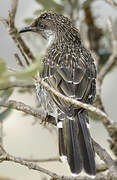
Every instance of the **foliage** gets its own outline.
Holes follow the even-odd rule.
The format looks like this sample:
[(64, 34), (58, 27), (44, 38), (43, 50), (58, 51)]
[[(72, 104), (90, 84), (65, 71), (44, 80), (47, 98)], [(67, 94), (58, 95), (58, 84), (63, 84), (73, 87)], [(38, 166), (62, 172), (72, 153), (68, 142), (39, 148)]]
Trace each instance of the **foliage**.
[(14, 84), (18, 82), (27, 82), (25, 81), (29, 80), (33, 81), (31, 79), (38, 73), (36, 72), (41, 72), (43, 68), (43, 66), (42, 62), (38, 59), (33, 63), (25, 68), (19, 69), (21, 70), (9, 72), (6, 67), (5, 63), (6, 62), (1, 59), (0, 60), (0, 89), (4, 89), (10, 86), (14, 83)]

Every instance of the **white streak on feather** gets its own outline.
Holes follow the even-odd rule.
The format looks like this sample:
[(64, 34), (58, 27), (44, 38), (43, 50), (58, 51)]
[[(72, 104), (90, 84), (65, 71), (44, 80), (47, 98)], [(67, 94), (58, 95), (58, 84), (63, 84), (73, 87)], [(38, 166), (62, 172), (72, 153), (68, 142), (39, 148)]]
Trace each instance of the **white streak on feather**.
[(79, 176), (79, 174), (71, 173), (71, 176), (74, 177), (74, 178)]
[(61, 121), (57, 123), (57, 127), (59, 128), (63, 128), (62, 122)]
[(60, 157), (60, 158), (62, 162), (63, 163), (65, 163), (63, 164), (67, 163), (67, 156), (63, 155), (61, 156)]
[(88, 123), (86, 123), (88, 129), (90, 129), (90, 124)]

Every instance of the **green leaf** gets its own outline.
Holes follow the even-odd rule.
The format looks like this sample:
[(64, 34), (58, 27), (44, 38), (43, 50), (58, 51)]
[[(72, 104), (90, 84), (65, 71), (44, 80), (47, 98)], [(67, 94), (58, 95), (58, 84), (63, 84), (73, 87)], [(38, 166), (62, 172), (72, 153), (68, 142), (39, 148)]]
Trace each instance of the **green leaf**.
[(33, 18), (32, 17), (24, 19), (24, 22), (27, 24), (31, 24), (31, 23), (33, 20)]
[(17, 78), (23, 80), (21, 79), (22, 77), (24, 81), (26, 78), (32, 78), (38, 73), (36, 72), (40, 72), (41, 73), (43, 69), (43, 64), (41, 60), (39, 59), (36, 60), (36, 61), (27, 67), (19, 71), (15, 72), (9, 73), (10, 77), (14, 78), (15, 81), (15, 77), (17, 80)]
[(7, 75), (6, 77), (6, 72), (7, 74), (6, 70), (6, 66), (5, 62), (1, 57), (0, 60), (0, 88), (2, 88), (4, 83), (5, 84), (8, 86), (9, 82), (9, 79)]
[(4, 68), (1, 68), (2, 76), (0, 76), (0, 88), (1, 90), (7, 88), (9, 88), (10, 85), (15, 84), (15, 81), (17, 84), (18, 80), (20, 82), (27, 82), (25, 81), (29, 80), (31, 81), (37, 73), (37, 72), (41, 73), (43, 69), (43, 65), (42, 60), (41, 62), (42, 57), (38, 57), (35, 61), (35, 62), (25, 68), (22, 69), (18, 71), (12, 72), (5, 71), (5, 73), (3, 69), (5, 69), (5, 64), (3, 62), (4, 61), (0, 61), (1, 62), (2, 62), (1, 64), (1, 66)]
[(74, 0), (72, 4), (73, 4), (72, 7), (73, 5), (73, 9), (77, 9), (77, 11), (80, 7), (79, 2), (76, 0)]
[(42, 10), (36, 10), (34, 11), (34, 15), (40, 15), (43, 11), (44, 13), (44, 9), (40, 9)]

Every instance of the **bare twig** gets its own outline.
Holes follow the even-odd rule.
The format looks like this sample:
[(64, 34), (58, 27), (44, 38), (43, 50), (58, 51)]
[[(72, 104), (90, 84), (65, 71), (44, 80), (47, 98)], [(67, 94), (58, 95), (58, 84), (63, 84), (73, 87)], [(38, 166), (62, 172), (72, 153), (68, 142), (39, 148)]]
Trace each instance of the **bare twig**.
[[(56, 161), (61, 162), (61, 161), (60, 157), (53, 157), (51, 158), (38, 159), (36, 158), (37, 159), (29, 158), (31, 159), (27, 158), (21, 158), (24, 160), (29, 162), (42, 163), (48, 162), (52, 162)], [(100, 164), (96, 164), (96, 172), (102, 172), (108, 169), (107, 165), (104, 163)], [(95, 146), (95, 150), (96, 149), (98, 145), (95, 143), (94, 148)], [(96, 150), (96, 151), (99, 155), (98, 150)]]
[[(28, 114), (32, 115), (36, 117), (38, 117), (44, 120), (46, 118), (41, 115), (43, 114), (38, 112), (40, 111), (35, 110), (31, 107), (24, 104), (20, 102), (12, 101), (7, 101), (9, 102), (5, 102), (5, 103), (1, 105), (5, 107), (10, 107), (24, 112)], [(103, 153), (104, 155), (106, 154), (105, 158), (103, 155), (102, 157), (103, 161), (104, 159), (106, 163), (109, 167), (113, 165), (112, 160), (111, 158), (111, 162), (109, 158), (108, 159), (109, 155), (105, 153), (105, 151), (102, 149), (101, 152), (100, 151), (97, 150), (100, 149), (101, 149), (98, 144), (98, 147), (97, 144), (94, 143), (94, 146), (96, 146), (95, 151), (98, 152), (98, 153), (101, 157), (102, 153), (102, 150), (104, 151)], [(88, 108), (90, 111), (90, 108), (93, 106), (89, 107), (91, 105), (89, 105), (85, 107), (85, 103), (84, 106), (82, 102), (82, 108), (83, 107)], [(74, 102), (76, 101), (72, 101), (76, 104), (74, 105), (78, 105), (80, 104), (81, 106), (80, 102), (79, 104), (75, 102), (79, 102), (78, 101)], [(65, 98), (67, 97), (65, 97), (64, 100), (66, 100)], [(97, 110), (96, 113), (98, 112)], [(70, 99), (66, 99), (68, 100)], [(99, 154), (101, 153), (101, 155)]]
[[(79, 106), (92, 112), (98, 115), (99, 118), (103, 121), (111, 126), (111, 128), (117, 129), (117, 128), (113, 123), (112, 121), (104, 112), (97, 108), (91, 105), (86, 104), (76, 100), (72, 98), (69, 98), (56, 91), (55, 89), (51, 87), (45, 82), (40, 79), (38, 79), (38, 81), (44, 88), (50, 92), (51, 92), (68, 103), (72, 104), (79, 107)], [(29, 106), (24, 104), (24, 103), (11, 100), (6, 102), (5, 101), (2, 105), (1, 103), (0, 106), (7, 107), (8, 107), (19, 110), (36, 117), (39, 117), (44, 120), (42, 115), (40, 114), (43, 112), (40, 112)]]
[(10, 100), (5, 102), (2, 104), (1, 102), (0, 106), (4, 107), (8, 107), (12, 109), (17, 109), (15, 110), (21, 111), (27, 114), (31, 115), (35, 117), (37, 117), (44, 121), (45, 119), (44, 115), (43, 114), (41, 108), (40, 110), (34, 109), (35, 108), (28, 106), (30, 105), (25, 105), (24, 103), (15, 101), (14, 100)]
[(106, 151), (105, 149), (104, 149), (97, 143), (93, 140), (93, 143), (95, 151), (104, 162), (105, 162), (109, 169), (113, 169), (111, 168), (114, 167), (117, 173), (117, 166), (115, 162), (111, 157)]
[(8, 20), (2, 17), (0, 17), (0, 21), (1, 21), (7, 29), (8, 26)]
[[(59, 93), (54, 89), (50, 87), (49, 86), (48, 84), (43, 81), (39, 80), (38, 80), (41, 85), (45, 87), (48, 91), (50, 91), (56, 95), (60, 98), (61, 98), (65, 101), (76, 106), (79, 106), (92, 112), (93, 112), (98, 115), (99, 118), (103, 121), (104, 121), (104, 124), (107, 124), (107, 127), (106, 127), (111, 137), (113, 135), (111, 134), (114, 130), (114, 132), (117, 131), (117, 127), (116, 126), (112, 121), (105, 113), (91, 105), (85, 104), (74, 99), (66, 97)], [(23, 112), (31, 115), (35, 117), (37, 117), (44, 121), (45, 121), (45, 116), (41, 115), (43, 114), (41, 110), (37, 110), (21, 102), (17, 102), (12, 100), (5, 102), (2, 104), (0, 106), (7, 107), (9, 107), (13, 109), (16, 109)], [(46, 117), (48, 122), (55, 124), (55, 119), (51, 116), (47, 116), (49, 117)]]
[(21, 88), (19, 87), (26, 88), (34, 88), (36, 86), (32, 83), (24, 83), (20, 82), (16, 81), (18, 82), (12, 82), (5, 87), (0, 87), (0, 90), (4, 90), (10, 88), (17, 87)]
[[(9, 35), (13, 36), (11, 35), (13, 34), (14, 36), (14, 33), (17, 33), (17, 29), (15, 28), (15, 24), (14, 24), (16, 12), (17, 10), (18, 0), (12, 0), (11, 3), (11, 11), (9, 11), (8, 26), (8, 31)], [(16, 37), (13, 38), (13, 39), (20, 51), (25, 60), (27, 65), (29, 65), (29, 62), (22, 48), (19, 44)]]
[[(8, 26), (8, 32), (9, 34), (13, 39), (16, 45), (20, 51), (22, 55), (23, 56), (25, 61), (28, 66), (29, 64), (29, 62), (26, 55), (25, 54), (25, 53), (18, 41), (17, 38), (18, 31), (17, 30), (14, 23), (16, 12), (17, 10), (18, 0), (12, 0), (11, 7), (11, 11), (9, 11)], [(15, 37), (14, 35), (15, 32)]]
[[(55, 180), (85, 180), (83, 179), (88, 180), (92, 180), (92, 178), (88, 176), (80, 176), (73, 178), (75, 177), (67, 176), (62, 176), (58, 175), (55, 173), (54, 173), (51, 171), (41, 167), (38, 165), (34, 163), (30, 162), (27, 161), (21, 158), (13, 156), (9, 154), (4, 150), (2, 146), (0, 146), (0, 147), (2, 151), (2, 155), (0, 157), (0, 162), (7, 161), (9, 161), (23, 165), (29, 168), (30, 169), (36, 170), (41, 172), (52, 177)], [(95, 180), (107, 180), (108, 177), (108, 180), (110, 180), (110, 177), (109, 179), (107, 174), (105, 174), (105, 175), (101, 173), (98, 173), (95, 178)], [(117, 177), (115, 176), (114, 176), (115, 178)]]
[[(24, 50), (19, 43), (16, 43), (16, 44), (20, 51), (22, 55), (23, 56), (26, 63), (26, 65), (30, 65), (30, 63), (26, 55), (25, 54)], [(17, 39), (16, 40), (17, 42)]]
[(31, 115), (40, 119), (42, 124), (42, 122), (48, 122), (54, 125), (56, 125), (56, 122), (54, 117), (50, 115), (47, 115), (47, 117), (41, 108), (37, 110), (38, 109), (35, 109), (32, 107), (21, 102), (19, 102), (12, 100), (10, 100), (3, 103), (0, 103), (0, 106), (4, 107), (8, 107), (12, 109), (16, 109), (17, 110), (25, 113), (29, 115)]
[(14, 22), (17, 9), (18, 4), (18, 0), (12, 0), (11, 3), (11, 9), (13, 22)]
[(104, 149), (98, 144), (93, 140), (93, 144), (96, 152), (104, 162), (105, 162), (109, 169), (108, 178), (111, 179), (117, 179), (117, 166), (115, 162), (107, 152), (105, 149)]
[(110, 18), (109, 17), (107, 22), (108, 24), (108, 28), (110, 33), (112, 44), (112, 54), (105, 65), (104, 64), (104, 68), (103, 66), (99, 73), (98, 77), (98, 81), (102, 81), (104, 77), (111, 68), (117, 61), (117, 42), (115, 38), (112, 26), (112, 22)]
[[(105, 76), (109, 71), (115, 64), (117, 60), (117, 51), (116, 53), (117, 46), (117, 42), (114, 35), (112, 26), (112, 22), (111, 19), (108, 19), (108, 27), (110, 34), (112, 45), (112, 54), (109, 58), (107, 62), (105, 64), (101, 69), (97, 76), (97, 95), (95, 105), (96, 103), (96, 107), (98, 107), (103, 111), (105, 112), (105, 109), (104, 109), (101, 97), (101, 88), (103, 80)], [(116, 154), (117, 148), (117, 128), (113, 128), (117, 126), (117, 125), (108, 121), (108, 122), (102, 120), (102, 122), (107, 130), (109, 134), (109, 135), (112, 139), (112, 141), (111, 145), (113, 144), (112, 148), (111, 148), (112, 150), (115, 154), (116, 156), (117, 152)]]
[[(72, 98), (69, 98), (56, 91), (55, 89), (51, 87), (45, 82), (38, 78), (38, 81), (42, 87), (43, 86), (47, 91), (51, 92), (68, 103), (72, 104), (79, 107), (79, 106), (92, 112), (98, 115), (98, 116), (101, 120), (105, 126), (108, 131), (111, 137), (112, 135), (112, 129), (114, 132), (117, 131), (117, 127), (116, 126), (112, 121), (107, 115), (107, 114), (102, 111), (99, 109), (91, 105), (85, 104)], [(20, 111), (22, 111), (36, 117), (40, 117), (41, 119), (45, 120), (45, 117), (44, 119), (40, 112), (31, 107), (24, 104), (24, 103), (13, 101), (8, 101), (3, 104), (1, 104), (1, 106), (6, 107), (8, 107), (19, 110)]]
[(117, 9), (117, 3), (113, 0), (104, 0), (104, 1), (113, 7)]
[(26, 44), (23, 40), (18, 32), (18, 30), (16, 34), (14, 34), (16, 33), (12, 34), (12, 38), (15, 38), (13, 37), (17, 38), (17, 40), (20, 45), (27, 56), (27, 57), (31, 59), (32, 63), (33, 62), (35, 61), (35, 57), (34, 56)]
[(15, 53), (14, 56), (15, 59), (18, 65), (21, 65), (19, 66), (24, 67), (23, 63), (22, 62), (19, 57), (19, 55)]
[[(33, 55), (30, 50), (25, 43), (18, 32), (17, 28), (15, 27), (14, 22), (15, 17), (18, 3), (18, 0), (12, 0), (11, 11), (9, 13), (9, 18), (8, 20), (4, 18), (0, 17), (0, 21), (4, 24), (9, 34), (20, 51), (21, 53), (24, 57), (25, 59), (26, 57), (26, 56), (32, 60), (33, 62), (35, 59)], [(23, 50), (26, 55), (22, 54), (23, 52)]]
[(56, 161), (61, 162), (60, 158), (58, 157), (54, 157), (50, 158), (39, 159), (35, 158), (37, 159), (34, 159), (30, 158), (32, 159), (26, 158), (22, 158), (24, 161), (31, 162), (39, 163), (52, 162)]

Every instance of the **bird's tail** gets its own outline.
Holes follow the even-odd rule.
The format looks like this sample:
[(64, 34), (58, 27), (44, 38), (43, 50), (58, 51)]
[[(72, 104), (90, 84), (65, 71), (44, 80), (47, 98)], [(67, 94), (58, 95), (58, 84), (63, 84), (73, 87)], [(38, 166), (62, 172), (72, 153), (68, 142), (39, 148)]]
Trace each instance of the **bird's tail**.
[(88, 117), (87, 112), (85, 111), (81, 111), (81, 112), (76, 115), (78, 116), (75, 116), (74, 120), (66, 119), (61, 123), (63, 123), (63, 127), (61, 128), (59, 128), (59, 151), (61, 158), (61, 159), (65, 160), (67, 159), (69, 165), (72, 173), (75, 174), (79, 174), (83, 168), (87, 174), (94, 176), (96, 173), (94, 154), (91, 138), (87, 127)]

